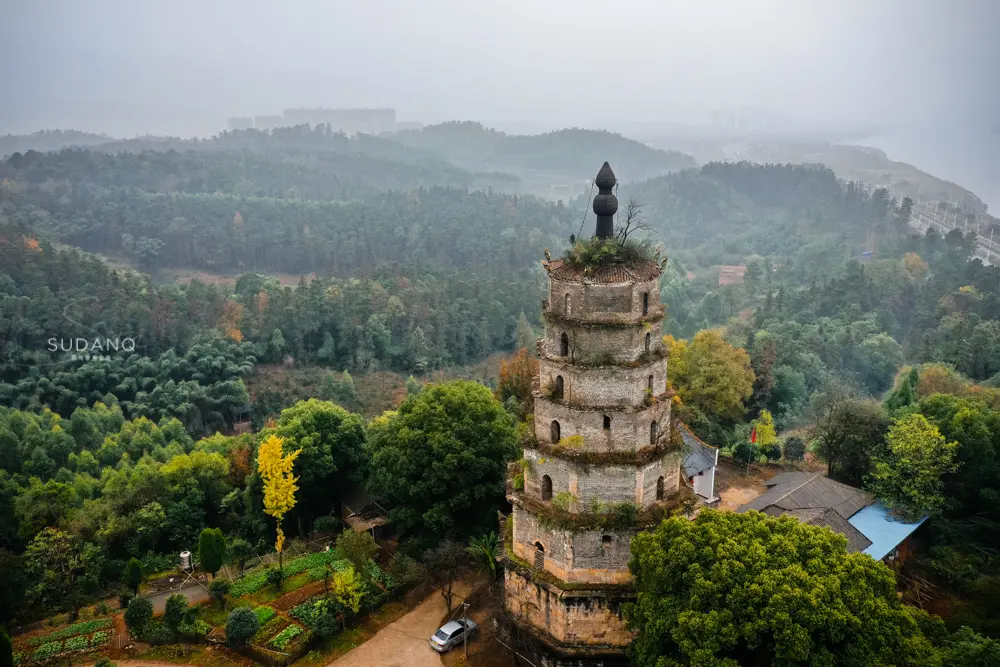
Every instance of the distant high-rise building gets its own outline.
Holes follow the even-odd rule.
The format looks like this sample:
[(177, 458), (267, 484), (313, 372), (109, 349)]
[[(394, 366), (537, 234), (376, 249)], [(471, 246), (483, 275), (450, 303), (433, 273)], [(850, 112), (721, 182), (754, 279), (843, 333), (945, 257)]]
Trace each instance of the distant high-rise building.
[(319, 108), (295, 108), (283, 110), (284, 124), (290, 126), (307, 124), (311, 126), (322, 125), (329, 125), (332, 130), (347, 133), (357, 133), (374, 134), (396, 130), (396, 113), (394, 109), (341, 109)]
[(246, 130), (254, 127), (253, 117), (232, 117), (227, 120), (227, 129), (231, 131), (240, 130)]
[(269, 130), (289, 125), (288, 124), (281, 115), (260, 115), (254, 117), (254, 127), (259, 130)]

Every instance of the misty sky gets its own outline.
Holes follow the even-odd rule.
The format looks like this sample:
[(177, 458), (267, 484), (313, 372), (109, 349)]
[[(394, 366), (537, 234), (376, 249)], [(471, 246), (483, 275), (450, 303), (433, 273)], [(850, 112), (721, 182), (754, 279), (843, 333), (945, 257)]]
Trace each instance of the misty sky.
[(0, 39), (5, 48), (0, 64), (0, 133), (69, 127), (127, 136), (146, 132), (187, 136), (218, 132), (228, 116), (275, 113), (292, 106), (396, 107), (399, 118), (433, 122), (450, 119), (474, 119), (497, 125), (523, 121), (544, 128), (567, 126), (608, 127), (638, 122), (708, 123), (711, 110), (756, 105), (779, 107), (801, 124), (889, 123), (926, 130), (988, 132), (1000, 123), (1000, 0), (659, 0), (618, 2), (535, 0), (0, 0)]

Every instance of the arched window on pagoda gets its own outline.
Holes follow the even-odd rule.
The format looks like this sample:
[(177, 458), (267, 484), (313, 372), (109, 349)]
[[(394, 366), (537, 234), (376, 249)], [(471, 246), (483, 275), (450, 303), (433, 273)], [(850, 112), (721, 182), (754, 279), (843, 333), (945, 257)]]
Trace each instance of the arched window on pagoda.
[(556, 377), (555, 382), (553, 397), (556, 399), (563, 399), (564, 395), (564, 378), (560, 375)]
[(541, 492), (541, 500), (546, 501), (551, 500), (553, 494), (552, 491), (552, 481), (550, 476), (545, 475), (542, 477)]
[(658, 431), (658, 426), (655, 420), (650, 423), (650, 444), (655, 445), (657, 441)]
[[(560, 356), (569, 356), (569, 341), (568, 336), (564, 331), (560, 337)], [(649, 337), (647, 333), (647, 340)]]
[(660, 476), (657, 481), (656, 490), (656, 500), (661, 502), (664, 498), (665, 494), (665, 481), (663, 476)]
[(560, 423), (556, 420), (551, 421), (550, 434), (550, 439), (552, 444), (556, 444), (560, 441), (561, 437), (560, 430)]

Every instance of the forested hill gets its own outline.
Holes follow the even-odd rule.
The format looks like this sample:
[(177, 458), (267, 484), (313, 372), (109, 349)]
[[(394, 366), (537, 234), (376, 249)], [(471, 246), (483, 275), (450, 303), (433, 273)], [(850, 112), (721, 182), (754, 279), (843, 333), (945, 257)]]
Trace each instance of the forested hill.
[(894, 223), (888, 211), (902, 202), (891, 202), (886, 191), (870, 192), (858, 184), (839, 181), (832, 170), (817, 166), (789, 165), (765, 165), (719, 162), (638, 183), (622, 184), (617, 198), (623, 203), (632, 197), (644, 205), (644, 219), (672, 256), (691, 268), (744, 263), (749, 256), (768, 256), (804, 281), (829, 275), (850, 258), (859, 258), (872, 240), (872, 234), (881, 235)]
[(449, 122), (420, 129), (400, 132), (390, 138), (409, 146), (434, 151), (456, 164), (476, 171), (549, 172), (584, 179), (592, 179), (598, 167), (605, 161), (611, 162), (621, 180), (637, 180), (696, 166), (694, 159), (677, 151), (660, 150), (611, 132), (580, 129), (566, 129), (539, 135), (509, 135), (473, 122)]
[(43, 130), (26, 135), (6, 135), (0, 136), (0, 156), (7, 156), (16, 152), (26, 152), (30, 150), (41, 151), (54, 151), (69, 147), (79, 147), (94, 146), (108, 143), (113, 140), (109, 136), (73, 130)]
[(514, 190), (519, 180), (511, 174), (473, 174), (431, 154), (365, 135), (353, 137), (302, 127), (265, 133), (254, 131), (224, 133), (210, 140), (197, 141), (140, 139), (114, 142), (86, 149), (67, 149), (49, 153), (34, 151), (13, 154), (0, 165), (0, 180), (6, 178), (32, 185), (78, 183), (104, 187), (134, 187), (153, 192), (223, 192), (249, 195), (300, 198), (347, 199), (378, 192), (437, 186)]

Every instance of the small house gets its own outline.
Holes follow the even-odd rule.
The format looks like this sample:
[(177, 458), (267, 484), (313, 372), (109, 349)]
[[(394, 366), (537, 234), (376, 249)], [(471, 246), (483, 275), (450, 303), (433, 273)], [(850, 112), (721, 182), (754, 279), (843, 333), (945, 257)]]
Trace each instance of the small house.
[(718, 498), (714, 493), (715, 472), (718, 461), (718, 448), (708, 445), (698, 438), (685, 424), (678, 422), (677, 427), (684, 446), (685, 457), (682, 466), (683, 473), (688, 484), (697, 496), (709, 504), (717, 502)]
[(906, 556), (910, 536), (926, 520), (926, 516), (914, 522), (902, 521), (871, 494), (816, 473), (796, 472), (784, 472), (765, 482), (768, 491), (739, 508), (739, 512), (756, 510), (772, 516), (789, 515), (808, 525), (825, 526), (845, 536), (848, 543), (848, 551), (865, 553), (877, 560), (893, 562)]

